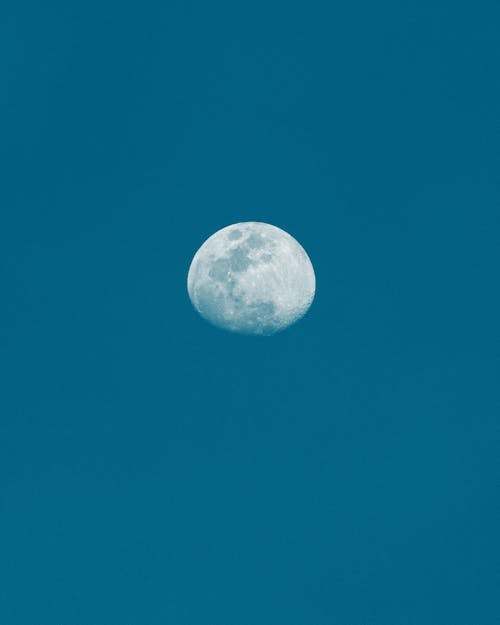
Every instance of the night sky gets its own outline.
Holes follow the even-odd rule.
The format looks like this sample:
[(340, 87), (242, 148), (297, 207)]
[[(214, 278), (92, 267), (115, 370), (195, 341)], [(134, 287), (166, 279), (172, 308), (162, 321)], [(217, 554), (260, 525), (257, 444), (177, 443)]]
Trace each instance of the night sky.
[[(500, 426), (500, 48), (498, 3), (425, 0), (338, 3), (62, 0), (18, 0), (0, 9), (0, 625), (494, 625), (500, 622)], [(214, 231), (237, 221), (266, 221), (291, 233), (306, 249), (316, 270), (317, 294), (309, 313), (298, 324), (272, 337), (241, 336), (213, 328), (193, 310), (186, 291), (187, 269), (196, 250)]]

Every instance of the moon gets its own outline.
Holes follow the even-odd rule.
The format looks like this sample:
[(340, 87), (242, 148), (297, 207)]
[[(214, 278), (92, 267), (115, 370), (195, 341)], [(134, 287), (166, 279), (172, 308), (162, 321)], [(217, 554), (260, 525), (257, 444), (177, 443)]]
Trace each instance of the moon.
[(305, 250), (291, 235), (276, 226), (260, 222), (243, 222), (224, 227), (208, 238), (195, 254), (189, 269), (187, 281), (188, 294), (194, 307), (202, 317), (219, 328), (238, 333), (256, 335), (271, 335), (288, 327), (304, 316), (314, 299), (316, 282), (313, 266)]

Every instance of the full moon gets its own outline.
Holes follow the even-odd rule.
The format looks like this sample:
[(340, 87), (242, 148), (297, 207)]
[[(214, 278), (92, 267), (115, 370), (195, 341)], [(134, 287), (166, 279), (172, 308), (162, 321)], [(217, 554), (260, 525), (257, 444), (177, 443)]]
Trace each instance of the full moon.
[(259, 222), (244, 222), (228, 226), (218, 231), (207, 239), (195, 254), (189, 269), (187, 283), (189, 297), (194, 307), (202, 317), (217, 327), (237, 333), (260, 335), (271, 335), (286, 328), (304, 316), (312, 303), (315, 293), (315, 275), (310, 259), (301, 245), (289, 234), (276, 226)]

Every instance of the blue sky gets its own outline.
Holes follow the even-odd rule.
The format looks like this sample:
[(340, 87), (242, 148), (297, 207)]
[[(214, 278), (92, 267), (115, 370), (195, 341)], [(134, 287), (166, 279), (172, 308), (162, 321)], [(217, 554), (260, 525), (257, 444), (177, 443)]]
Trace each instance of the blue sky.
[[(488, 625), (498, 622), (499, 340), (499, 68), (498, 4), (434, 0), (372, 3), (186, 2), (37, 2), (26, 0), (1, 8), (0, 33), (2, 96), (0, 273), (3, 293), (0, 320), (0, 625)], [(209, 326), (192, 309), (185, 286), (191, 256), (208, 236), (225, 225), (244, 220), (266, 221), (289, 231), (307, 249), (317, 273), (317, 297), (306, 318), (285, 332), (266, 339), (232, 335)]]

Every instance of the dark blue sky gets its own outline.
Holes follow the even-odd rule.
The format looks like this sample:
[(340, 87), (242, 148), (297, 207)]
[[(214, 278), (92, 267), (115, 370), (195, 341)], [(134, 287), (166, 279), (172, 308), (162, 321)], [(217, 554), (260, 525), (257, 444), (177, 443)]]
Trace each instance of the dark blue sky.
[[(499, 521), (500, 203), (500, 51), (498, 3), (422, 0), (345, 3), (21, 1), (2, 6), (0, 24), (1, 111), (0, 262), (0, 625), (491, 625), (498, 622)], [(188, 266), (197, 247), (217, 229), (240, 220), (267, 221), (289, 231), (308, 250), (317, 275), (317, 297), (305, 320), (280, 335), (262, 339), (227, 334), (206, 324), (191, 308), (185, 285)]]

